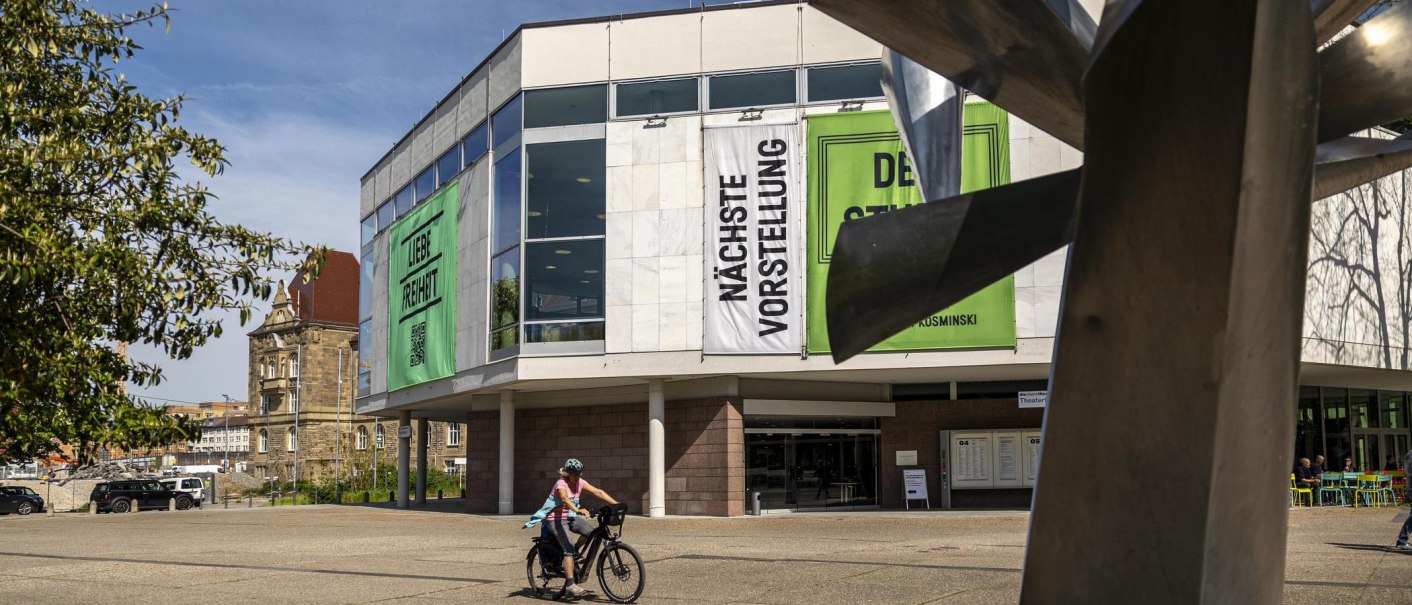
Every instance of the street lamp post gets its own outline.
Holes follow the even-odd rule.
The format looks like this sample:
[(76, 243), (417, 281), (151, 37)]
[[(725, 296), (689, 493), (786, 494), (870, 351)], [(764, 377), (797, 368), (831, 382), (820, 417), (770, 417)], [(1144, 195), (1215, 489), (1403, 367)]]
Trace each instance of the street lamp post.
[(223, 459), (222, 468), (229, 470), (229, 446), (230, 441), (229, 434), (229, 427), (230, 407), (231, 397), (228, 395), (223, 395), (226, 402), (226, 407), (224, 413), (224, 425), (223, 440), (225, 444), (225, 458)]

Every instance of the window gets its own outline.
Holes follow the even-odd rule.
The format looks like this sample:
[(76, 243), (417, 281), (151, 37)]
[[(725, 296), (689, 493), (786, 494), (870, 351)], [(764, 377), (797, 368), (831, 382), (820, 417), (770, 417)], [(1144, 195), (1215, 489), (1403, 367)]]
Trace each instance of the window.
[(518, 345), (517, 329), (519, 318), (519, 276), (520, 262), (518, 249), (514, 248), (492, 259), (491, 273), (492, 287), (491, 314), (491, 350), (498, 350)]
[(533, 239), (603, 235), (605, 230), (606, 164), (604, 139), (533, 144), (525, 147), (526, 172), (530, 175), (526, 182), (526, 238)]
[(606, 84), (593, 85), (525, 91), (524, 96), (524, 128), (550, 127), (605, 122), (607, 115), (607, 105)]
[(383, 425), (377, 425), (375, 431), (375, 448), (381, 449), (385, 447), (385, 431)]
[(373, 290), (375, 262), (373, 253), (369, 252), (361, 257), (360, 264), (359, 298), (358, 299), (359, 319), (365, 319), (371, 317), (372, 313)]
[(260, 399), (261, 401), (261, 415), (267, 415), (274, 410), (273, 409), (270, 399), (268, 395), (261, 395)]
[(1349, 389), (1350, 414), (1354, 428), (1376, 428), (1378, 419), (1376, 404), (1372, 391), (1364, 389)]
[(518, 148), (494, 164), (494, 217), (492, 239), (492, 250), (496, 252), (502, 251), (518, 244), (521, 236), (521, 157)]
[(299, 389), (296, 388), (291, 390), (289, 394), (290, 404), (290, 412), (297, 414), (300, 412), (300, 404)]
[(268, 452), (268, 432), (264, 429), (260, 429), (258, 436), (258, 452), (263, 453)]
[(355, 441), (355, 446), (357, 450), (366, 450), (368, 443), (368, 432), (366, 427), (361, 426), (357, 429)]
[(522, 104), (522, 97), (517, 95), (493, 114), (491, 120), (493, 143), (493, 147), (498, 150), (501, 145), (514, 139), (521, 129)]
[(435, 192), (437, 188), (435, 170), (435, 166), (428, 166), (415, 179), (413, 185), (416, 203), (419, 203), (427, 198)]
[(408, 184), (394, 196), (394, 202), (396, 218), (400, 218), (410, 211), (413, 206), (413, 184)]
[(357, 373), (357, 392), (359, 397), (364, 397), (371, 394), (371, 352), (372, 344), (371, 319), (360, 322), (359, 327)]
[(458, 144), (445, 152), (436, 162), (436, 173), (437, 175), (436, 184), (438, 188), (449, 182), (459, 173), (461, 166), (460, 148)]
[(873, 98), (884, 97), (881, 85), (881, 65), (876, 63), (861, 65), (851, 65), (810, 68), (806, 70), (807, 89), (809, 102)]
[(604, 244), (602, 239), (527, 243), (525, 252), (526, 284), (525, 320), (530, 321), (592, 319), (601, 319), (603, 315), (604, 282), (603, 278), (604, 256)]
[(376, 210), (377, 224), (379, 232), (384, 231), (390, 226), (394, 219), (394, 207), (392, 198), (389, 198)]
[(459, 446), (461, 438), (461, 426), (457, 423), (449, 423), (447, 429), (447, 446)]
[(461, 142), (462, 152), (463, 168), (473, 164), (487, 153), (488, 147), (488, 131), (486, 123), (482, 123), (466, 135)]
[(287, 450), (291, 452), (297, 450), (298, 443), (297, 428), (292, 428), (287, 431)]
[(376, 213), (372, 213), (361, 222), (361, 241), (360, 245), (365, 246), (372, 242), (376, 233)]
[(709, 105), (711, 109), (751, 108), (795, 103), (796, 97), (796, 78), (794, 70), (717, 76), (710, 76), (708, 80)]
[(266, 369), (265, 364), (261, 361), (257, 361), (258, 374), (259, 378), (264, 379), (266, 376)]
[(634, 116), (646, 116), (696, 111), (698, 107), (699, 81), (695, 78), (688, 79), (665, 80), (617, 85), (615, 89), (615, 109), (617, 117)]
[(299, 374), (299, 359), (297, 354), (290, 356), (288, 360), (288, 376), (297, 378)]

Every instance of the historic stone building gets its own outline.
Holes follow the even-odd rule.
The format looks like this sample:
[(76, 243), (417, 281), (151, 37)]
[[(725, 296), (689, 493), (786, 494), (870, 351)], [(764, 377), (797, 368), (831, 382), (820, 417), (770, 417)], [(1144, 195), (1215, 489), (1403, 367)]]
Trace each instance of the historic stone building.
[[(339, 473), (347, 477), (366, 472), (375, 464), (396, 465), (395, 453), (388, 457), (387, 448), (396, 444), (396, 422), (386, 422), (379, 430), (372, 417), (353, 415), (352, 401), (357, 373), (358, 262), (350, 253), (329, 251), (320, 277), (306, 282), (302, 274), (296, 274), (287, 289), (282, 283), (264, 323), (249, 334), (249, 394), (251, 405), (249, 424), (249, 472), (258, 478), (315, 480)], [(440, 424), (430, 428), (428, 467), (459, 474), (465, 463), (463, 426)]]

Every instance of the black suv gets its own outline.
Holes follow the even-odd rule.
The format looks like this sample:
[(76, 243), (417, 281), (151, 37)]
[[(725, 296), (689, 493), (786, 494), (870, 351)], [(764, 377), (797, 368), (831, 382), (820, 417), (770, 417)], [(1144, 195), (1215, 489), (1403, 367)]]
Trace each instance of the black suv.
[(139, 510), (146, 509), (167, 510), (171, 499), (175, 498), (177, 510), (188, 510), (193, 504), (192, 498), (184, 493), (171, 491), (165, 487), (156, 479), (112, 481), (97, 483), (90, 495), (90, 502), (96, 502), (99, 512), (127, 513), (135, 506)]

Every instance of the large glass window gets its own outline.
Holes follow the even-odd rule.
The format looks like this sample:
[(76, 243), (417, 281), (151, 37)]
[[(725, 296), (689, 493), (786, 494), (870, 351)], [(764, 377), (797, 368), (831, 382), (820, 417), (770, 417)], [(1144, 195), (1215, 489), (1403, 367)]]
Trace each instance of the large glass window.
[(394, 196), (394, 204), (396, 211), (396, 217), (400, 218), (410, 211), (414, 204), (414, 193), (412, 184), (408, 184)]
[(439, 188), (453, 179), (459, 172), (461, 167), (460, 146), (454, 146), (443, 154), (436, 162), (436, 175), (437, 173), (436, 186)]
[(1377, 428), (1378, 412), (1373, 392), (1366, 389), (1349, 389), (1349, 396), (1350, 410), (1354, 428)]
[(1324, 420), (1325, 446), (1326, 455), (1333, 460), (1338, 460), (1340, 467), (1344, 458), (1351, 458), (1353, 454), (1350, 438), (1349, 424), (1348, 389), (1326, 387), (1322, 389), (1324, 404), (1325, 416)]
[(525, 341), (531, 343), (543, 343), (589, 341), (604, 341), (604, 321), (593, 321), (591, 322), (567, 322), (535, 323), (525, 324)]
[(418, 175), (414, 181), (415, 198), (418, 203), (424, 200), (437, 190), (435, 170), (435, 166), (429, 166)]
[(371, 320), (363, 320), (359, 325), (357, 375), (357, 389), (358, 397), (363, 397), (371, 394), (371, 357), (372, 341)]
[(522, 96), (517, 96), (494, 113), (491, 120), (494, 148), (498, 148), (503, 144), (511, 140), (521, 130), (522, 104)]
[(394, 205), (392, 199), (388, 199), (378, 208), (376, 212), (378, 231), (384, 231), (390, 226), (394, 219)]
[(364, 219), (361, 223), (361, 237), (360, 246), (366, 246), (372, 242), (377, 232), (376, 225), (376, 214), (375, 212)]
[(497, 252), (518, 244), (521, 238), (521, 190), (522, 162), (518, 147), (497, 161), (494, 168), (494, 216), (492, 236), (492, 250)]
[(1391, 429), (1408, 429), (1406, 413), (1407, 409), (1406, 393), (1391, 391), (1380, 391), (1379, 395), (1381, 416), (1381, 427)]
[(358, 306), (360, 320), (370, 317), (372, 312), (374, 257), (373, 253), (369, 252), (361, 257), (360, 264), (360, 274)]
[(711, 76), (708, 83), (709, 104), (711, 109), (750, 108), (794, 103), (796, 99), (796, 76), (794, 70), (729, 75)]
[(1315, 387), (1300, 387), (1296, 423), (1296, 437), (1295, 452), (1296, 458), (1303, 457), (1312, 457), (1317, 454), (1322, 453), (1323, 441), (1320, 423), (1321, 416), (1320, 412), (1319, 389)]
[(527, 321), (594, 319), (603, 318), (604, 283), (603, 278), (604, 242), (600, 239), (526, 243), (525, 255), (527, 294), (525, 308)]
[(526, 146), (527, 182), (526, 239), (536, 239), (602, 235), (605, 230), (605, 144), (603, 139), (534, 144)]
[(697, 78), (666, 80), (616, 85), (615, 98), (616, 115), (620, 117), (631, 116), (655, 115), (695, 111), (699, 108), (698, 101), (699, 84)]
[(513, 346), (518, 344), (518, 331), (520, 296), (519, 279), (520, 268), (519, 249), (514, 247), (492, 259), (491, 272), (492, 287), (491, 300), (491, 350), (498, 350)]
[(597, 123), (604, 122), (607, 117), (607, 105), (606, 84), (525, 91), (524, 96), (524, 128), (532, 128)]
[(881, 85), (881, 64), (872, 64), (809, 68), (806, 72), (808, 98), (810, 102), (884, 97)]
[(461, 144), (462, 150), (463, 168), (471, 165), (487, 153), (488, 149), (488, 131), (486, 123), (482, 123), (464, 137)]

